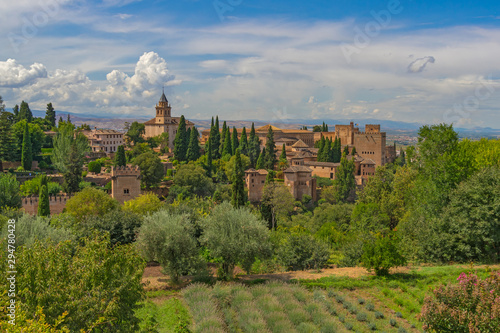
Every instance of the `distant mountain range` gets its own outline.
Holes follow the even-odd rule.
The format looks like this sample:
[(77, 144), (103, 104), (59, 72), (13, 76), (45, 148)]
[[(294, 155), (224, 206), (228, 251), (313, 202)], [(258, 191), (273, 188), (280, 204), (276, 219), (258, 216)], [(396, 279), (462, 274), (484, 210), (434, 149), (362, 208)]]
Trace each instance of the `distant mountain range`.
[[(330, 126), (330, 130), (333, 130), (335, 124), (349, 124), (352, 120), (361, 130), (367, 124), (380, 124), (383, 131), (390, 135), (407, 135), (416, 136), (419, 128), (424, 124), (421, 123), (374, 119), (370, 118), (358, 120), (346, 119), (336, 119), (331, 118), (322, 120), (314, 119), (286, 119), (271, 122), (271, 124), (279, 128), (293, 128), (297, 129), (306, 126), (310, 129), (315, 125), (321, 125), (323, 121)], [(65, 121), (69, 113), (72, 122), (78, 126), (84, 123), (91, 127), (104, 128), (118, 130), (123, 130), (126, 122), (130, 123), (135, 121), (144, 122), (152, 118), (152, 116), (142, 116), (127, 118), (118, 117), (115, 115), (101, 115), (79, 114), (62, 111), (57, 112), (57, 119), (62, 116)], [(488, 127), (476, 127), (471, 129), (461, 128), (455, 128), (462, 137), (469, 137), (473, 138), (484, 137), (493, 137), (500, 138), (500, 129), (495, 129)], [(267, 125), (270, 122), (259, 120), (226, 120), (227, 126), (240, 128), (244, 126), (249, 129), (253, 121), (256, 127)], [(189, 119), (202, 131), (210, 127), (211, 120)], [(34, 117), (44, 117), (46, 111), (32, 110)]]

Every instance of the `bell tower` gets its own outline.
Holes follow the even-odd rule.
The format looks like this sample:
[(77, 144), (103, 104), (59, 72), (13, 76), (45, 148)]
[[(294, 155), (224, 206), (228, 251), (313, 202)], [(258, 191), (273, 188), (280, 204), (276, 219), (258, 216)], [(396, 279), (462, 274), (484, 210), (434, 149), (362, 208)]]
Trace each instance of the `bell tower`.
[(163, 123), (168, 122), (170, 121), (165, 121), (166, 119), (171, 117), (171, 107), (163, 91), (162, 95), (159, 102), (156, 106), (156, 118), (157, 118), (156, 122), (159, 123)]

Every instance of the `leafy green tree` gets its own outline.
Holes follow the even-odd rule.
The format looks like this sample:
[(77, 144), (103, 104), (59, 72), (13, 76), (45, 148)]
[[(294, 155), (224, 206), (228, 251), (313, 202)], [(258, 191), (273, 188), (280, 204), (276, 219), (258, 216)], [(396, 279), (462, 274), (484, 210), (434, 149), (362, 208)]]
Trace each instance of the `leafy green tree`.
[(266, 153), (264, 157), (264, 168), (268, 170), (274, 170), (275, 166), (277, 162), (276, 155), (276, 150), (274, 138), (274, 134), (270, 125), (269, 127), (266, 143)]
[(66, 192), (70, 194), (76, 192), (80, 189), (79, 185), (82, 180), (83, 158), (79, 149), (77, 142), (73, 141), (71, 144), (68, 158), (65, 162), (65, 166), (66, 170), (63, 174), (64, 181), (63, 186)]
[(39, 194), (38, 211), (38, 215), (41, 216), (49, 216), (50, 214), (49, 192), (48, 191), (48, 180), (47, 178), (44, 174), (41, 178), (41, 185)]
[(33, 121), (33, 115), (29, 107), (28, 103), (27, 103), (24, 101), (22, 101), (20, 108), (19, 114), (18, 121), (24, 120), (25, 119), (29, 123)]
[(31, 140), (29, 130), (28, 124), (26, 122), (23, 138), (22, 148), (21, 163), (24, 169), (27, 170), (31, 170), (32, 164), (32, 157), (33, 159), (31, 148), (32, 148), (31, 144)]
[(9, 208), (21, 208), (22, 204), (20, 193), (20, 185), (14, 175), (0, 173), (0, 212), (2, 212)]
[(143, 136), (145, 132), (145, 125), (136, 121), (134, 121), (130, 126), (127, 131), (125, 135), (127, 139), (135, 145), (135, 144), (144, 142), (144, 140)]
[(56, 125), (56, 113), (53, 107), (52, 103), (48, 103), (47, 106), (46, 112), (45, 119), (51, 127), (55, 127)]
[(179, 161), (185, 161), (186, 159), (186, 155), (188, 147), (186, 145), (186, 124), (185, 119), (183, 115), (181, 115), (178, 128), (177, 131), (174, 141), (174, 158)]
[(320, 132), (322, 131), (322, 127), (318, 125), (314, 125), (313, 128), (313, 132)]
[(0, 96), (0, 112), (5, 112), (5, 106), (2, 96)]
[(130, 163), (134, 163), (133, 162), (136, 157), (145, 153), (155, 153), (147, 143), (139, 143), (135, 145), (134, 145), (132, 149), (131, 150), (127, 150), (125, 154), (126, 154), (127, 159)]
[(125, 146), (121, 145), (119, 147), (118, 145), (116, 156), (115, 154), (114, 165), (117, 166), (126, 166), (127, 162), (125, 152), (124, 147)]
[(255, 132), (254, 123), (252, 123), (252, 125), (250, 133), (248, 140), (248, 155), (250, 159), (251, 166), (256, 168), (259, 169), (256, 165), (259, 157), (261, 153), (260, 146), (260, 141), (258, 137)]
[(46, 140), (46, 136), (43, 131), (41, 127), (37, 124), (33, 123), (29, 123), (25, 120), (21, 120), (13, 125), (12, 128), (14, 136), (16, 139), (16, 148), (14, 154), (16, 159), (20, 161), (22, 154), (22, 145), (24, 137), (24, 133), (26, 128), (26, 123), (28, 126), (31, 143), (31, 147), (32, 157), (40, 154), (42, 146)]
[(193, 164), (187, 164), (179, 167), (174, 177), (174, 187), (178, 188), (173, 190), (185, 189), (185, 194), (189, 195), (194, 195), (202, 197), (212, 196), (214, 187), (211, 179), (207, 177), (205, 171), (201, 166)]
[(200, 151), (201, 149), (199, 145), (199, 141), (198, 136), (199, 138), (199, 133), (195, 126), (191, 129), (189, 144), (187, 151), (187, 158), (186, 156), (187, 161), (197, 161), (200, 156)]
[(194, 228), (187, 215), (173, 215), (165, 211), (159, 211), (150, 216), (145, 217), (143, 224), (140, 229), (137, 241), (137, 247), (146, 260), (159, 262), (162, 267), (169, 275), (174, 283), (178, 283), (180, 277), (189, 273), (196, 271), (200, 266), (201, 260), (197, 246), (197, 242), (194, 236)]
[(221, 279), (230, 280), (233, 278), (233, 272), (234, 268), (237, 264), (241, 264), (244, 269), (249, 272), (256, 258), (266, 258), (270, 253), (269, 236), (270, 234), (265, 221), (261, 220), (245, 208), (234, 208), (229, 203), (225, 202), (214, 208), (212, 212), (205, 220), (203, 224), (203, 234), (201, 238), (201, 242), (208, 250), (213, 258), (220, 258), (221, 265), (219, 275)]
[(377, 276), (389, 274), (389, 268), (406, 265), (406, 260), (402, 255), (399, 250), (398, 242), (394, 235), (389, 234), (385, 236), (380, 234), (378, 234), (375, 241), (366, 243), (363, 248), (363, 254), (361, 258), (362, 265), (369, 270), (373, 269)]
[(337, 202), (346, 202), (351, 194), (355, 189), (356, 187), (354, 171), (355, 171), (355, 165), (353, 160), (347, 160), (347, 156), (343, 156), (341, 160), (338, 168), (336, 174), (336, 178), (334, 181), (334, 186), (336, 187), (337, 195)]
[(15, 157), (15, 141), (12, 127), (14, 123), (14, 116), (12, 113), (1, 111), (0, 114), (0, 161), (12, 161)]
[(165, 174), (164, 167), (159, 157), (153, 153), (148, 152), (142, 154), (138, 156), (134, 159), (134, 164), (138, 165), (140, 169), (141, 177), (141, 183), (148, 189), (160, 182), (163, 178)]
[(236, 150), (234, 167), (232, 181), (232, 192), (231, 203), (233, 207), (238, 208), (245, 205), (246, 198), (244, 188), (244, 171), (241, 158), (240, 151), (239, 149)]
[[(234, 173), (236, 161), (236, 156), (232, 156), (230, 160), (226, 163), (224, 167), (226, 175), (227, 175), (227, 179), (232, 180), (234, 176)], [(250, 166), (250, 161), (248, 157), (244, 155), (240, 154), (240, 158), (243, 172), (249, 168)]]
[(83, 220), (86, 217), (91, 215), (102, 216), (112, 210), (117, 209), (119, 205), (117, 201), (103, 191), (89, 187), (87, 187), (67, 201), (66, 206), (66, 212), (75, 217), (79, 221)]
[(243, 127), (240, 140), (240, 144), (241, 154), (249, 156), (248, 155), (248, 139), (245, 126)]
[[(111, 247), (106, 237), (83, 241), (82, 245), (72, 242), (63, 242), (57, 245), (47, 244), (38, 240), (30, 247), (17, 252), (18, 256), (16, 282), (17, 290), (16, 305), (27, 313), (36, 313), (38, 306), (42, 307), (48, 323), (54, 325), (63, 313), (67, 312), (61, 327), (73, 332), (98, 330), (104, 332), (137, 332), (139, 321), (135, 313), (145, 295), (141, 281), (145, 263), (131, 246), (121, 246)], [(2, 260), (6, 262), (6, 254), (2, 252)], [(36, 266), (31, 258), (36, 258)]]
[(97, 174), (101, 172), (102, 166), (98, 161), (92, 161), (88, 163), (88, 171)]
[(19, 105), (16, 104), (13, 108), (13, 113), (15, 118), (15, 122), (18, 122), (19, 120)]
[[(233, 126), (233, 129), (231, 141), (231, 145), (232, 151), (231, 155), (235, 156), (234, 155), (236, 154), (236, 150), (240, 147), (239, 146), (238, 134), (235, 126)], [(241, 150), (240, 151), (241, 153)]]
[(160, 200), (156, 194), (149, 192), (141, 195), (133, 199), (124, 202), (123, 207), (123, 211), (133, 213), (141, 216), (145, 215), (149, 215), (157, 211), (162, 208), (163, 204)]
[(269, 213), (262, 216), (268, 221), (268, 225), (270, 229), (276, 229), (278, 219), (288, 219), (294, 207), (295, 200), (286, 186), (281, 183), (268, 182), (263, 189), (262, 199), (262, 203), (261, 205), (265, 212)]
[[(79, 133), (75, 135), (73, 128), (69, 125), (64, 125), (60, 127), (58, 132), (54, 138), (54, 147), (51, 158), (53, 164), (58, 170), (64, 174), (70, 173), (71, 168), (76, 172), (82, 168), (85, 156), (90, 149), (88, 145), (88, 140), (83, 134)], [(81, 175), (81, 170), (79, 173), (74, 175), (77, 179), (79, 184), (79, 178)]]

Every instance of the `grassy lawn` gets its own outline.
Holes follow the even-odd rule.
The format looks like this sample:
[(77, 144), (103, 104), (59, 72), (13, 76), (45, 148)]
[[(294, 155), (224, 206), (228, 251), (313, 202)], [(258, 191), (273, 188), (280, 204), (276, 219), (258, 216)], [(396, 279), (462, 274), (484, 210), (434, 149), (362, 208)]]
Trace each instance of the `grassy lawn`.
[[(355, 278), (335, 276), (325, 277), (313, 280), (296, 280), (289, 283), (264, 280), (248, 281), (244, 284), (238, 283), (217, 283), (213, 286), (202, 284), (192, 284), (179, 292), (157, 291), (148, 292), (148, 299), (139, 313), (143, 327), (157, 325), (158, 332), (189, 332), (181, 328), (187, 325), (190, 332), (348, 332), (422, 332), (422, 324), (417, 318), (425, 298), (437, 285), (455, 282), (460, 273), (472, 270), (463, 266), (443, 266), (439, 267), (420, 267), (407, 273), (398, 273), (385, 277), (366, 275)], [(475, 267), (473, 271), (482, 277), (488, 276), (491, 269), (487, 267)], [(496, 265), (492, 268), (497, 271), (500, 267)]]

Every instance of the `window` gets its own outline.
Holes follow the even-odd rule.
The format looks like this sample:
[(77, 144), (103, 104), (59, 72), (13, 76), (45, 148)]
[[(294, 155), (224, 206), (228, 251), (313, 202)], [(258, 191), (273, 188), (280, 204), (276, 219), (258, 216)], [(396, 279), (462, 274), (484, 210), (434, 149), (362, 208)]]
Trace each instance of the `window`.
[(124, 194), (129, 194), (129, 189), (124, 189)]
[(333, 173), (330, 173), (330, 179), (333, 179)]

